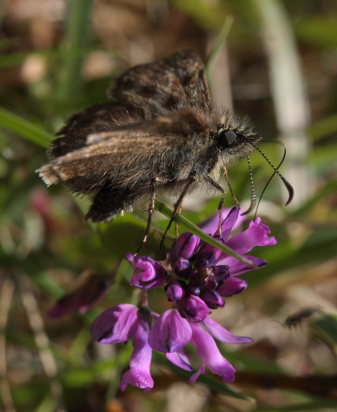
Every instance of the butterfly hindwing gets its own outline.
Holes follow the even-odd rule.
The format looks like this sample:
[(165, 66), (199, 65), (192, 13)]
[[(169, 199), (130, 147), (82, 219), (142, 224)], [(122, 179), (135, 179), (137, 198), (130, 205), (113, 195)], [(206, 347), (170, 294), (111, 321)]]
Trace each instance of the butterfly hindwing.
[(151, 120), (105, 132), (92, 134), (87, 137), (83, 146), (53, 160), (38, 171), (40, 175), (48, 185), (62, 182), (75, 192), (86, 194), (95, 193), (94, 204), (98, 205), (101, 210), (104, 203), (112, 205), (106, 208), (109, 215), (113, 215), (132, 204), (134, 199), (148, 193), (151, 183), (155, 178), (157, 186), (173, 185), (179, 180), (184, 180), (188, 175), (195, 161), (196, 153), (195, 149), (197, 144), (203, 145), (209, 126), (201, 113), (194, 110), (182, 110)]
[(169, 57), (153, 63), (136, 66), (128, 70), (117, 79), (115, 85), (109, 92), (110, 96), (123, 104), (127, 103), (137, 107), (148, 107), (153, 114), (157, 116), (161, 115), (168, 111), (178, 110), (182, 108), (194, 107), (209, 113), (211, 107), (210, 100), (210, 94), (205, 73), (204, 65), (198, 54), (193, 50), (187, 49), (178, 52)]

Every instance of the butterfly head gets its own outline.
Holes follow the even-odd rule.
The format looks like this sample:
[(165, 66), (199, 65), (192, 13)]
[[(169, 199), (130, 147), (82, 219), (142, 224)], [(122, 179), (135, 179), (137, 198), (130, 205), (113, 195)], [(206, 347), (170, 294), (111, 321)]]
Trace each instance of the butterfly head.
[(215, 138), (217, 147), (229, 157), (241, 158), (247, 156), (253, 151), (256, 144), (261, 140), (261, 136), (255, 133), (246, 120), (243, 120), (227, 115), (221, 118), (215, 129), (212, 133), (212, 137)]

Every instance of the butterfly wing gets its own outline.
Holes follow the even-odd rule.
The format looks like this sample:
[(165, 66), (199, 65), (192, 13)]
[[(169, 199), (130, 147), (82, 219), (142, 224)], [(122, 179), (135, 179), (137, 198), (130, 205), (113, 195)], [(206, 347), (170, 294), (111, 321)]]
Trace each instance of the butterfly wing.
[(196, 108), (202, 111), (208, 112), (211, 106), (210, 101), (210, 94), (205, 73), (204, 65), (199, 55), (193, 49), (184, 49), (168, 57), (153, 63), (141, 65), (132, 68), (123, 73), (116, 81), (115, 85), (109, 92), (111, 97), (123, 104), (127, 103), (131, 105), (135, 108), (148, 108), (154, 117), (164, 114), (168, 111), (178, 110), (182, 108)]
[(128, 70), (116, 79), (114, 87), (108, 92), (113, 101), (99, 104), (91, 107), (73, 116), (58, 134), (59, 138), (53, 142), (50, 151), (50, 157), (55, 158), (82, 147), (85, 143), (87, 136), (92, 133), (102, 132), (116, 129), (145, 120), (149, 120), (183, 108), (194, 108), (207, 114), (210, 110), (210, 94), (205, 74), (204, 65), (198, 54), (193, 50), (182, 50), (169, 57), (153, 63), (136, 66)]
[(95, 193), (94, 202), (87, 216), (94, 221), (109, 221), (123, 210), (131, 206), (141, 197), (148, 194), (153, 181), (157, 187), (165, 188), (187, 178), (199, 152), (195, 150), (197, 144), (204, 146), (208, 135), (208, 124), (202, 114), (194, 110), (182, 110), (156, 119), (106, 132), (92, 134), (87, 137), (82, 148), (74, 150), (53, 160), (39, 170), (39, 174), (47, 184), (63, 183), (76, 192), (85, 194)]
[(60, 137), (52, 142), (49, 154), (52, 159), (59, 157), (85, 146), (87, 137), (89, 134), (109, 131), (124, 127), (130, 124), (138, 123), (144, 120), (143, 111), (127, 103), (122, 104), (115, 102), (105, 102), (90, 107), (76, 114), (69, 119), (67, 123), (56, 135)]

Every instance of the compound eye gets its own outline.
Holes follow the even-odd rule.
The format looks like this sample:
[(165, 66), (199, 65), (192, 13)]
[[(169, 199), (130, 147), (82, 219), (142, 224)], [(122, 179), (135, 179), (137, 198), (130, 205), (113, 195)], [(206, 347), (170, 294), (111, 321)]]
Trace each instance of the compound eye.
[(229, 147), (234, 146), (237, 142), (237, 134), (232, 130), (227, 130), (221, 133), (221, 138), (222, 142), (225, 147)]

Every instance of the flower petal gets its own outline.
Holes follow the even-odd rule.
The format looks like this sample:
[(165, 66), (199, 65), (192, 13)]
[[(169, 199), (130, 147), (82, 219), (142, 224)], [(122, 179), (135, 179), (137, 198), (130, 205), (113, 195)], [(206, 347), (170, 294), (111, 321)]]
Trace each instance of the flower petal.
[(266, 225), (261, 223), (261, 218), (257, 217), (255, 221), (251, 221), (249, 225), (248, 229), (243, 232), (239, 233), (229, 240), (227, 244), (230, 248), (234, 249), (237, 252), (242, 254), (248, 252), (254, 248), (258, 246), (269, 246), (277, 244), (275, 237), (269, 237), (270, 232), (270, 228)]
[(224, 281), (222, 285), (221, 285), (217, 288), (217, 292), (223, 297), (230, 297), (236, 294), (238, 294), (242, 292), (246, 289), (248, 285), (247, 281), (244, 280), (236, 277), (230, 277)]
[(150, 372), (150, 368), (152, 356), (152, 349), (148, 343), (148, 338), (149, 328), (147, 315), (139, 311), (138, 316), (138, 322), (134, 337), (134, 349), (130, 361), (130, 369), (123, 374), (120, 385), (120, 388), (123, 392), (129, 384), (130, 385), (149, 391), (154, 387), (154, 382)]
[(190, 378), (190, 383), (193, 384), (196, 382), (200, 375), (205, 373), (206, 369), (206, 366), (203, 362), (201, 366)]
[[(227, 239), (232, 230), (233, 230), (240, 226), (242, 222), (246, 219), (246, 217), (238, 214), (235, 221), (231, 227), (231, 220), (235, 218), (235, 214), (232, 210), (238, 208), (230, 208), (232, 209), (227, 208), (222, 211), (222, 230), (223, 234), (228, 232)], [(218, 231), (219, 225), (219, 213), (216, 213), (212, 218), (202, 223), (200, 226), (204, 232), (214, 235)], [(230, 219), (226, 223), (226, 221), (232, 211), (233, 214)]]
[(137, 319), (138, 308), (136, 306), (129, 304), (122, 304), (115, 307), (110, 308), (105, 311), (99, 316), (97, 317), (92, 326), (91, 331), (93, 338), (97, 341), (103, 344), (108, 344), (127, 341), (133, 336)]
[(240, 210), (239, 208), (235, 207), (233, 207), (229, 212), (227, 216), (223, 221), (222, 224), (221, 231), (221, 233), (217, 227), (217, 231), (213, 234), (216, 236), (220, 236), (220, 232), (222, 235), (222, 238), (225, 243), (228, 239), (233, 229), (236, 222), (237, 222)]
[[(222, 258), (225, 253), (216, 247), (206, 243), (202, 242), (200, 249), (197, 256), (197, 261), (201, 262), (201, 264), (212, 265)], [(234, 207), (230, 209), (225, 219), (222, 224), (222, 238), (220, 235), (218, 228), (212, 233), (212, 236), (217, 239), (221, 243), (225, 243), (227, 240), (232, 230), (234, 225), (238, 218), (239, 212), (239, 208)], [(218, 223), (219, 219), (218, 217), (217, 221)]]
[(223, 357), (218, 348), (212, 336), (207, 332), (198, 324), (192, 324), (191, 326), (193, 331), (192, 338), (193, 343), (197, 349), (202, 360), (203, 365), (199, 374), (204, 372), (204, 367), (206, 366), (214, 373), (222, 377), (225, 382), (230, 382), (234, 381), (235, 377), (235, 368)]
[(226, 255), (228, 256), (226, 256), (219, 260), (218, 264), (222, 264), (221, 265), (225, 264), (229, 266), (230, 268), (230, 272), (231, 276), (238, 276), (249, 271), (256, 270), (261, 268), (268, 264), (269, 263), (265, 260), (261, 258), (249, 255), (245, 255), (245, 257), (251, 261), (255, 267), (246, 264), (233, 257)]
[(175, 352), (167, 353), (165, 354), (168, 360), (169, 360), (174, 364), (182, 369), (189, 371), (192, 371), (193, 369), (188, 358), (184, 352), (182, 351), (177, 351), (179, 352)]
[(166, 311), (161, 315), (152, 328), (149, 335), (149, 343), (152, 348), (165, 353), (170, 352), (176, 352), (181, 350), (191, 339), (192, 335), (192, 331), (189, 323), (186, 319), (182, 318), (176, 309), (171, 309)]
[(220, 324), (209, 317), (207, 317), (203, 322), (203, 324), (207, 329), (212, 336), (222, 342), (227, 343), (236, 344), (249, 343), (253, 341), (253, 339), (249, 337), (245, 337), (237, 336), (233, 334), (230, 332)]

